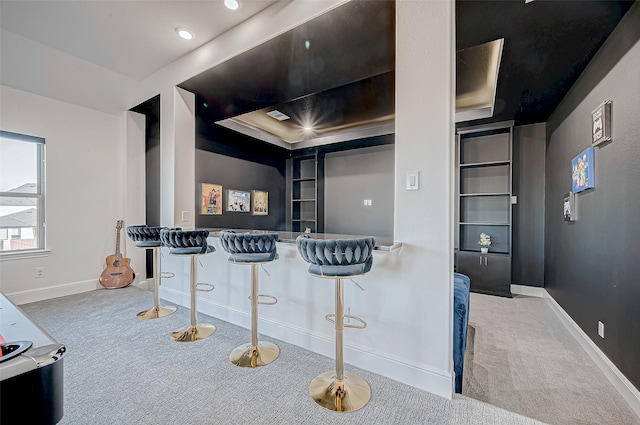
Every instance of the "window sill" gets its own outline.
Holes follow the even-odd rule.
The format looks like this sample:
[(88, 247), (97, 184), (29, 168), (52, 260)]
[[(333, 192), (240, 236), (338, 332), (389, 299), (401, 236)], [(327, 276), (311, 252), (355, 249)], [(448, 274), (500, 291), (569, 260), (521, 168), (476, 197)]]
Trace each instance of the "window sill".
[(15, 260), (29, 259), (31, 258), (46, 257), (50, 254), (51, 250), (47, 249), (41, 249), (39, 250), (31, 250), (8, 252), (0, 252), (0, 262), (4, 261)]

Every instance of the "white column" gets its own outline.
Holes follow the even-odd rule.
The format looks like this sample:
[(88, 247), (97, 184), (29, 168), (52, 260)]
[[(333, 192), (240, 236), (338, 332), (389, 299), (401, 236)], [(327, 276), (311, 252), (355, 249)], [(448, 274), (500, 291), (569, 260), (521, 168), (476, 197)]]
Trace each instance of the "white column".
[(195, 191), (195, 100), (194, 94), (174, 86), (162, 91), (160, 96), (161, 108), (160, 124), (161, 128), (161, 163), (160, 172), (161, 188), (161, 226), (174, 227), (190, 228), (194, 227)]
[[(395, 212), (394, 239), (404, 242), (403, 263), (398, 280), (403, 283), (398, 290), (405, 292), (404, 296), (397, 296), (398, 320), (407, 323), (419, 321), (420, 335), (414, 335), (414, 341), (403, 349), (421, 353), (415, 359), (437, 370), (452, 372), (452, 337), (453, 209), (452, 192), (455, 91), (455, 2), (447, 0), (417, 1), (399, 0), (397, 4), (396, 77), (396, 163)], [(420, 171), (419, 190), (406, 191), (406, 173), (410, 171)], [(431, 390), (444, 396), (444, 388)]]

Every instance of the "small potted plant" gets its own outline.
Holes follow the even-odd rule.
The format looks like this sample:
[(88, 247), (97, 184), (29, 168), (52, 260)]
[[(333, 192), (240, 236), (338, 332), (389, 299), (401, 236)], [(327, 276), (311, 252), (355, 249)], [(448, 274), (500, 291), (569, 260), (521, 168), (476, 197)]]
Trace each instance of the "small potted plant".
[(491, 244), (491, 236), (487, 234), (483, 233), (480, 234), (480, 239), (478, 243), (481, 247), (481, 253), (488, 253), (488, 249)]

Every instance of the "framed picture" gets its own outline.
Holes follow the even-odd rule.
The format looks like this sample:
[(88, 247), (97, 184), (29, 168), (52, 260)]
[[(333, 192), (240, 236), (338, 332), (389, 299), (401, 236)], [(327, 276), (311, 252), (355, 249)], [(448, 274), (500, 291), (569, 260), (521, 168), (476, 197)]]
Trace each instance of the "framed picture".
[(232, 190), (228, 190), (227, 203), (227, 211), (240, 212), (250, 212), (250, 192), (246, 191)]
[(205, 183), (201, 183), (201, 207), (200, 214), (205, 215), (221, 215), (223, 211), (222, 189), (221, 185)]
[(611, 121), (612, 101), (605, 101), (592, 111), (592, 145), (595, 146), (604, 142), (611, 141)]
[(268, 192), (259, 190), (253, 190), (253, 206), (252, 211), (253, 215), (268, 215)]
[(571, 163), (572, 167), (572, 191), (574, 194), (595, 187), (594, 168), (594, 148), (592, 147), (586, 149), (577, 156), (573, 158)]
[(563, 204), (563, 215), (565, 221), (575, 221), (576, 219), (575, 201), (575, 197), (574, 193), (570, 192), (564, 195)]

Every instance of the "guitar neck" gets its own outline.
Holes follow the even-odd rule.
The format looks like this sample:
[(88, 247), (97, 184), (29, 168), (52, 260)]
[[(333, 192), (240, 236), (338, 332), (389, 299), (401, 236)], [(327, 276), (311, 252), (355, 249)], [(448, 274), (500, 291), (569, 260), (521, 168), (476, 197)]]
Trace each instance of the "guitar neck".
[(117, 265), (120, 261), (122, 254), (121, 256), (120, 247), (120, 233), (122, 226), (122, 221), (118, 221), (116, 228), (116, 234), (115, 255), (115, 262)]

